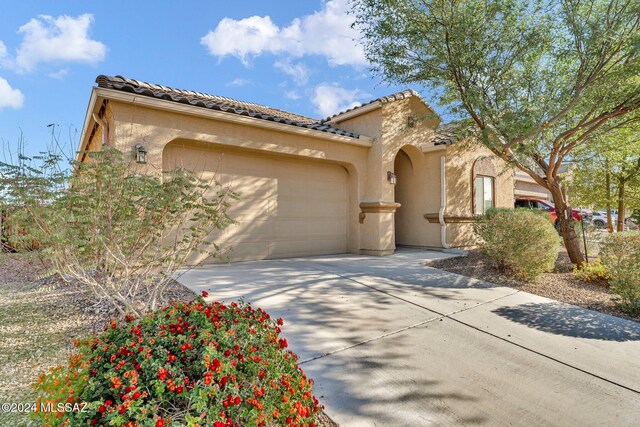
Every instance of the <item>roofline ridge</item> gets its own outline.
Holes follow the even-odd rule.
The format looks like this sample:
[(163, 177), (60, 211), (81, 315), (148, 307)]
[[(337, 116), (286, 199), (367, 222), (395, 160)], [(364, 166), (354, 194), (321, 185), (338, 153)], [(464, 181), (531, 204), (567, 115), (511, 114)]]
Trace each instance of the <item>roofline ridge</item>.
[(417, 91), (411, 88), (406, 88), (406, 89), (384, 96), (382, 96), (367, 102), (332, 115), (325, 118), (320, 122), (324, 123), (329, 122), (342, 115), (352, 112), (364, 107), (374, 104), (378, 102), (382, 104), (393, 102), (411, 97), (416, 97), (438, 116), (440, 118), (439, 114), (425, 100)]
[(194, 91), (174, 88), (167, 86), (131, 79), (120, 75), (112, 76), (101, 74), (96, 77), (96, 82), (100, 88), (110, 89), (168, 101), (186, 104), (196, 107), (212, 109), (240, 115), (248, 115), (264, 120), (307, 128), (313, 130), (359, 139), (361, 134), (345, 130), (333, 125), (328, 125), (317, 119), (304, 116), (264, 105), (242, 101), (231, 98)]
[[(182, 95), (187, 94), (193, 94), (201, 98), (209, 98), (220, 99), (233, 104), (245, 106), (251, 109), (256, 108), (260, 108), (272, 110), (306, 119), (310, 122), (317, 123), (321, 123), (320, 119), (315, 118), (302, 115), (266, 105), (253, 102), (239, 100), (234, 98), (197, 91), (176, 88), (169, 86), (162, 85), (139, 80), (133, 79), (120, 75), (112, 76), (101, 74), (95, 79), (98, 84), (101, 77), (108, 80), (119, 79), (123, 80), (123, 83), (135, 84), (137, 86), (153, 90), (162, 90), (177, 93)], [(257, 110), (252, 112), (264, 114)]]

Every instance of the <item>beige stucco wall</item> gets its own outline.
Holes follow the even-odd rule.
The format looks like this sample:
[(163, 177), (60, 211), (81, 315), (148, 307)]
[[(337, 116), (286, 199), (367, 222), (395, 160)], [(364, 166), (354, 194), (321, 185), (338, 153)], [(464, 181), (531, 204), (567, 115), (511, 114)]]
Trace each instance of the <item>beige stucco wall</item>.
[[(423, 154), (421, 148), (433, 135), (440, 120), (422, 101), (415, 97), (382, 104), (380, 108), (359, 116), (338, 122), (337, 125), (348, 130), (360, 132), (374, 138), (373, 146), (368, 152), (366, 181), (364, 185), (363, 202), (390, 205), (396, 203), (404, 204), (397, 209), (387, 209), (378, 213), (367, 213), (362, 225), (363, 249), (364, 253), (391, 253), (395, 250), (398, 237), (398, 244), (417, 246), (430, 246), (434, 247), (439, 245), (439, 228), (424, 219), (424, 213), (438, 203), (440, 195), (438, 183), (440, 173), (438, 160)], [(398, 185), (394, 186), (387, 181), (387, 172), (393, 172), (397, 174)], [(414, 126), (409, 125), (409, 116), (415, 117)], [(395, 162), (400, 151), (400, 163)], [(372, 249), (377, 245), (378, 250)]]
[(447, 239), (450, 246), (455, 247), (463, 247), (474, 245), (476, 241), (470, 220), (473, 216), (473, 201), (474, 163), (479, 159), (488, 159), (493, 164), (494, 190), (494, 201), (495, 207), (508, 208), (514, 208), (514, 193), (513, 170), (508, 164), (497, 157), (487, 148), (480, 143), (470, 139), (466, 139), (450, 146), (447, 150), (446, 160), (447, 164), (447, 203), (446, 216), (452, 217), (452, 221), (447, 227)]
[(145, 173), (160, 175), (163, 167), (163, 153), (166, 145), (176, 140), (210, 144), (213, 147), (230, 147), (258, 154), (286, 156), (290, 158), (311, 159), (322, 162), (330, 162), (340, 165), (349, 172), (348, 189), (349, 196), (348, 239), (348, 252), (359, 253), (362, 245), (362, 238), (359, 220), (359, 205), (367, 171), (366, 164), (368, 147), (314, 137), (314, 132), (310, 132), (308, 136), (237, 124), (212, 119), (141, 107), (121, 102), (111, 102), (114, 122), (113, 141), (119, 149), (133, 157), (133, 145), (142, 143), (148, 151), (148, 165), (137, 165), (132, 161), (132, 165)]
[(516, 169), (514, 176), (515, 194), (516, 198), (534, 198), (544, 200), (551, 200), (552, 198), (550, 192), (546, 189), (538, 184), (527, 174)]

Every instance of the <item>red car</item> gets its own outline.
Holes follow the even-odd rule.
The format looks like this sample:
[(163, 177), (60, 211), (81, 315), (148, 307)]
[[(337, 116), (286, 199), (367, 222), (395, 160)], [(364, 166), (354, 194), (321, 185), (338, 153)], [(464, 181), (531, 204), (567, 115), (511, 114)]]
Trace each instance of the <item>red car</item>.
[[(515, 208), (523, 208), (543, 210), (549, 212), (551, 221), (552, 221), (557, 229), (559, 228), (559, 223), (556, 212), (555, 207), (552, 202), (535, 199), (517, 199), (515, 202)], [(582, 217), (580, 211), (576, 209), (572, 209), (572, 215), (575, 221), (581, 221)]]

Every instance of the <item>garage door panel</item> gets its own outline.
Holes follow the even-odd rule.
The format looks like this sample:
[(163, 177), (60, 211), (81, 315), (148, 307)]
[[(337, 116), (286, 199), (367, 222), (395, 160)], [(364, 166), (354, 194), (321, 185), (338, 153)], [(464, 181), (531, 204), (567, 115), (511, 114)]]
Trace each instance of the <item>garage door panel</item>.
[(306, 255), (316, 255), (340, 253), (344, 251), (343, 247), (342, 238), (326, 238), (324, 239), (315, 240), (311, 242), (307, 240), (287, 241), (276, 241), (272, 243), (270, 250), (274, 258), (281, 257), (292, 257)]
[(251, 176), (230, 176), (229, 174), (225, 174), (219, 181), (223, 186), (232, 188), (241, 198), (250, 199), (269, 199), (275, 197), (277, 193), (277, 184), (276, 179), (270, 178)]
[(232, 201), (228, 215), (238, 222), (225, 230), (214, 232), (210, 238), (223, 247), (229, 248), (228, 257), (234, 261), (323, 254), (343, 253), (347, 251), (348, 219), (348, 173), (344, 168), (336, 164), (271, 156), (261, 156), (246, 152), (230, 150), (205, 150), (185, 144), (179, 147), (168, 146), (165, 150), (165, 167), (172, 167), (171, 161), (185, 165), (208, 177), (214, 176), (217, 181), (239, 194), (239, 200)]
[(259, 259), (264, 259), (266, 254), (270, 253), (269, 247), (270, 243), (266, 241), (264, 242), (237, 242), (233, 245), (229, 245), (224, 257), (231, 261), (247, 261)]
[(273, 226), (271, 222), (263, 219), (264, 220), (244, 221), (240, 221), (224, 230), (221, 234), (220, 237), (229, 242), (244, 241), (249, 241), (270, 240), (273, 233)]

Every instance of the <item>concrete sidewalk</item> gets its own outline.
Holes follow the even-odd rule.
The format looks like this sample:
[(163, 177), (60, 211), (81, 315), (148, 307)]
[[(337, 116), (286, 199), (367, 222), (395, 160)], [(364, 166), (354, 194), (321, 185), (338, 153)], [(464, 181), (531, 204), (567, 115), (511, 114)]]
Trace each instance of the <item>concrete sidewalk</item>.
[(197, 292), (207, 290), (213, 299), (232, 301), (243, 296), (276, 317), (285, 318), (284, 334), (301, 359), (304, 369), (315, 381), (315, 392), (326, 406), (326, 413), (341, 425), (474, 425), (637, 425), (640, 419), (640, 324), (424, 266), (424, 260), (450, 256), (436, 251), (402, 250), (396, 255), (383, 258), (347, 255), (252, 262), (201, 267), (185, 274), (178, 280)]

